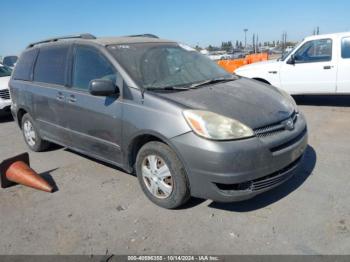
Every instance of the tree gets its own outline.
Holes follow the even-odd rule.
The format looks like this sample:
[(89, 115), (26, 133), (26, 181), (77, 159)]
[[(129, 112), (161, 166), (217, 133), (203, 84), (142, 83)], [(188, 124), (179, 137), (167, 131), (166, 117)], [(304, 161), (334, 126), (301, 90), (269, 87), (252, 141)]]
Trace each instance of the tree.
[(203, 49), (198, 45), (196, 45), (195, 48), (197, 51), (201, 51)]
[(233, 47), (232, 42), (230, 41), (226, 42), (222, 42), (221, 46), (221, 50), (223, 50), (227, 52), (232, 51)]

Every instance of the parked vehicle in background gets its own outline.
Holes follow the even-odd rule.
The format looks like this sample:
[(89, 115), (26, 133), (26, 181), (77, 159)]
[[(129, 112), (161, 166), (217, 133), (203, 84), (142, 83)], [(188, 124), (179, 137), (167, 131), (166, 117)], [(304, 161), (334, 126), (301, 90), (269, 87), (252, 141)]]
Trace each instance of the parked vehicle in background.
[(283, 89), (292, 94), (350, 94), (350, 32), (332, 34), (311, 36), (306, 38), (292, 50), (277, 60), (258, 63), (241, 67), (234, 72), (238, 75), (255, 79), (275, 86)]
[(0, 110), (3, 111), (9, 111), (10, 109), (11, 101), (10, 94), (9, 90), (8, 85), (12, 71), (12, 69), (2, 64), (0, 64)]
[(234, 52), (232, 55), (231, 59), (236, 59), (245, 58), (246, 54), (247, 53), (241, 52)]
[(16, 56), (5, 56), (3, 59), (3, 64), (13, 69), (18, 59), (18, 57)]
[(118, 166), (129, 172), (135, 171), (143, 191), (150, 200), (163, 207), (174, 208), (183, 204), (192, 196), (227, 202), (248, 199), (279, 185), (291, 177), (297, 170), (307, 145), (307, 129), (304, 117), (298, 110), (294, 100), (285, 92), (258, 82), (232, 75), (189, 46), (147, 35), (134, 37), (97, 38), (88, 34), (46, 40), (31, 44), (22, 54), (11, 78), (10, 87), (13, 100), (11, 110), (22, 131), (26, 142), (31, 150), (40, 151), (48, 147), (49, 141), (65, 146), (82, 153)]
[(226, 51), (212, 51), (214, 52), (210, 52), (208, 55), (209, 58), (214, 61), (227, 59), (231, 59), (232, 57), (232, 55), (227, 53)]

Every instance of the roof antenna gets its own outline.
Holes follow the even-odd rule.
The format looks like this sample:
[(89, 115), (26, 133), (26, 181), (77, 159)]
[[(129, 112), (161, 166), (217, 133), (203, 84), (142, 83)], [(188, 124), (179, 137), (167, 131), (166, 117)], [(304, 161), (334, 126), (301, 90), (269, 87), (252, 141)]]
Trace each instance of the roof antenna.
[(141, 89), (142, 102), (143, 104), (144, 97), (145, 89), (143, 86)]

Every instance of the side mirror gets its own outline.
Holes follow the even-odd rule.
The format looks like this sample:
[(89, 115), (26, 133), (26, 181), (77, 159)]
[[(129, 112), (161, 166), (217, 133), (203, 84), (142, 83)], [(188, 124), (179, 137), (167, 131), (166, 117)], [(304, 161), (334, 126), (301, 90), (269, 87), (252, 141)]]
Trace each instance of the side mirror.
[(119, 88), (113, 83), (113, 81), (105, 79), (94, 79), (96, 80), (91, 80), (89, 84), (89, 91), (91, 95), (98, 96), (107, 96), (119, 94), (120, 92)]
[(294, 65), (295, 65), (295, 58), (294, 53), (293, 56), (292, 54), (287, 62), (287, 64)]

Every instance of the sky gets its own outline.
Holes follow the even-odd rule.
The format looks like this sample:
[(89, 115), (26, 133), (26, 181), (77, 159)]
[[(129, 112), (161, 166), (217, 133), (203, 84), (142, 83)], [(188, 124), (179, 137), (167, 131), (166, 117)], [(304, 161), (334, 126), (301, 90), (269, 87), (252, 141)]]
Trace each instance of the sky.
[(322, 0), (264, 1), (251, 0), (247, 1), (225, 0), (82, 0), (9, 0), (1, 2), (0, 56), (19, 54), (29, 43), (56, 36), (88, 32), (98, 36), (113, 36), (146, 33), (152, 33), (164, 38), (175, 40), (194, 46), (220, 45), (222, 41), (244, 41), (244, 28), (248, 29), (247, 38), (250, 43), (253, 33), (257, 33), (261, 42), (281, 39), (282, 33), (287, 32), (288, 40), (299, 41), (311, 33), (318, 25), (321, 33), (328, 33), (350, 31), (350, 17), (348, 13), (350, 9), (350, 0), (340, 0), (326, 1)]

